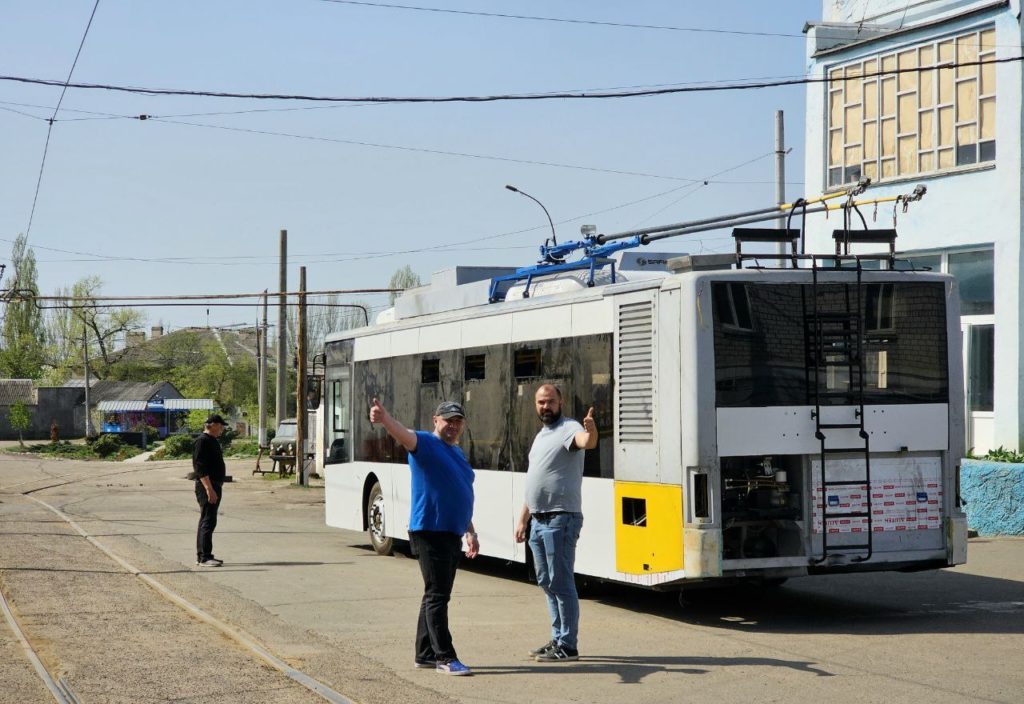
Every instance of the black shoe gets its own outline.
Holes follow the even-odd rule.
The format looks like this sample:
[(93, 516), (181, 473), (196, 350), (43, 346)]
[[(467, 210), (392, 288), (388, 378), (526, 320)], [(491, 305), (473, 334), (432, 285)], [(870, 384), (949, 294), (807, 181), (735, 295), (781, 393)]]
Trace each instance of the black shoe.
[(535, 660), (539, 662), (554, 662), (575, 661), (579, 659), (578, 650), (568, 648), (563, 646), (556, 645), (545, 652), (536, 656)]
[(553, 639), (537, 648), (530, 651), (530, 656), (535, 657), (545, 653), (549, 650), (557, 646), (557, 642)]

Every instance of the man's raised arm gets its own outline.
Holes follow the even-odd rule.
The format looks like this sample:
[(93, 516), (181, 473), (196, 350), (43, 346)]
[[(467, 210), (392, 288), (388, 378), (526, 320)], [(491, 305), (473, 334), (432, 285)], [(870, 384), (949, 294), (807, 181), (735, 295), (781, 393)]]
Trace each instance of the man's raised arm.
[(582, 422), (584, 430), (575, 434), (575, 444), (577, 449), (584, 450), (590, 450), (595, 448), (598, 443), (598, 433), (593, 416), (594, 409), (591, 407)]
[(378, 423), (384, 426), (389, 435), (405, 448), (408, 452), (414, 452), (417, 446), (417, 437), (414, 431), (407, 428), (392, 417), (381, 404), (378, 398), (373, 398), (372, 405), (370, 411), (370, 419), (371, 423)]

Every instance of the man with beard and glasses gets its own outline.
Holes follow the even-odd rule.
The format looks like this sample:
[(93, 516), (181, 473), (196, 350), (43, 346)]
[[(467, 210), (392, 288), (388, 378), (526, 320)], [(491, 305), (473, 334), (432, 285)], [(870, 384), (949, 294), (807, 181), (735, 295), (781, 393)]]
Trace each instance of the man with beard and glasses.
[(466, 428), (465, 411), (459, 403), (446, 401), (437, 406), (432, 418), (433, 432), (411, 430), (393, 418), (375, 397), (370, 412), (370, 422), (382, 424), (389, 435), (407, 450), (411, 479), (411, 509), (408, 529), (411, 549), (418, 559), (424, 583), (416, 636), (414, 666), (419, 669), (434, 669), (439, 673), (458, 676), (470, 675), (472, 671), (457, 658), (448, 624), (448, 606), (461, 553), (463, 535), (467, 546), (466, 557), (475, 558), (479, 552), (479, 541), (472, 522), (474, 499), (474, 473), (457, 442)]
[(515, 540), (520, 543), (527, 539), (527, 527), (530, 523), (529, 543), (534, 559), (537, 581), (545, 594), (551, 621), (552, 640), (530, 653), (538, 662), (574, 661), (578, 659), (578, 637), (579, 603), (574, 578), (575, 552), (583, 521), (581, 493), (585, 450), (594, 449), (598, 443), (598, 434), (591, 407), (581, 424), (573, 419), (562, 417), (562, 394), (553, 384), (544, 384), (535, 393), (535, 407), (543, 426), (535, 438), (530, 451), (526, 482), (526, 499), (515, 529)]

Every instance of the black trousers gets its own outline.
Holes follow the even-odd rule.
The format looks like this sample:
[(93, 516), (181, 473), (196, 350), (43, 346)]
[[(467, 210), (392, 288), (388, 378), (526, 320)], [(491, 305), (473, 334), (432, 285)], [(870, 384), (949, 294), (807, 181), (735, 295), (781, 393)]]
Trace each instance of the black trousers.
[(195, 490), (197, 501), (200, 507), (200, 517), (197, 532), (197, 561), (202, 562), (213, 557), (212, 536), (217, 524), (218, 511), (223, 497), (222, 486), (212, 485), (218, 497), (218, 502), (214, 504), (210, 503), (208, 499), (206, 489), (201, 481), (195, 480)]
[(424, 583), (424, 592), (419, 613), (416, 637), (416, 659), (420, 661), (431, 661), (446, 662), (457, 658), (448, 624), (448, 607), (458, 564), (461, 557), (461, 536), (446, 532), (424, 531), (410, 532), (410, 545), (418, 560)]

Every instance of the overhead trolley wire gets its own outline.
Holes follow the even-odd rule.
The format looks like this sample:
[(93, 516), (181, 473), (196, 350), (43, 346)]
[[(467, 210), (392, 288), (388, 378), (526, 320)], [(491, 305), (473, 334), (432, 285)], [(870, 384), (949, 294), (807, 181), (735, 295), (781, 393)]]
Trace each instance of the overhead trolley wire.
[(26, 239), (30, 234), (42, 181), (52, 130), (59, 110), (69, 85), (97, 10), (100, 0), (96, 0), (66, 80), (62, 83), (62, 90), (52, 115), (49, 119), (40, 166), (31, 207), (26, 233)]

